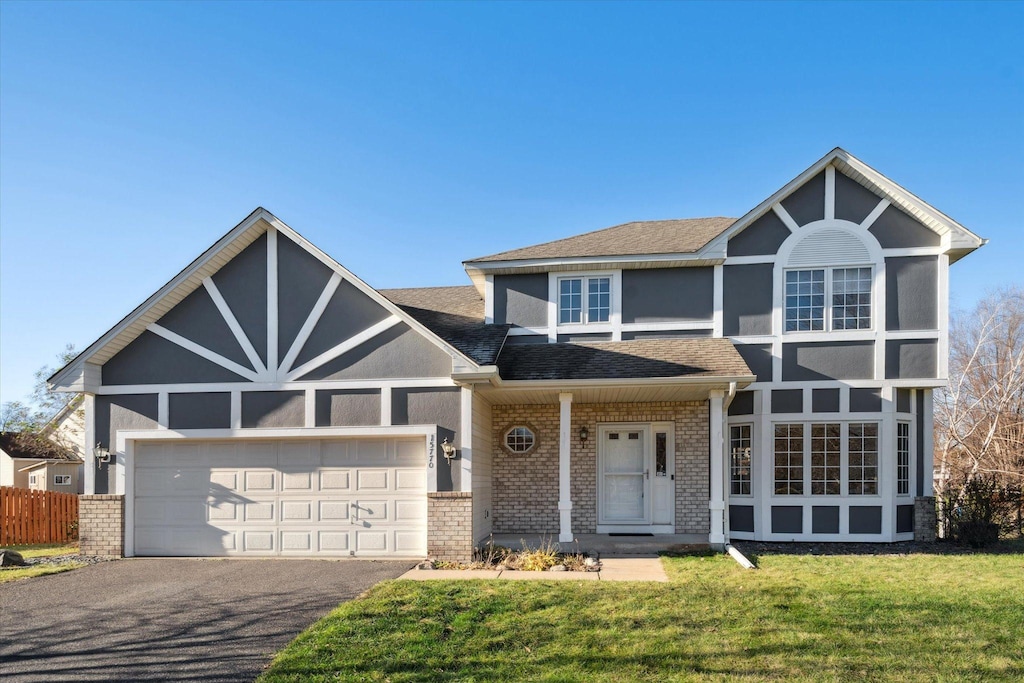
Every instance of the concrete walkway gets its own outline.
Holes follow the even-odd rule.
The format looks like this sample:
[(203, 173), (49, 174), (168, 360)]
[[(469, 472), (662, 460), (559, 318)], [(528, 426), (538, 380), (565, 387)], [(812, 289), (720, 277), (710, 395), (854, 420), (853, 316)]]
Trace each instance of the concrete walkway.
[(619, 557), (602, 559), (600, 572), (546, 572), (503, 570), (428, 570), (412, 569), (398, 578), (410, 580), (496, 580), (589, 581), (638, 581), (669, 582), (659, 556), (651, 557)]

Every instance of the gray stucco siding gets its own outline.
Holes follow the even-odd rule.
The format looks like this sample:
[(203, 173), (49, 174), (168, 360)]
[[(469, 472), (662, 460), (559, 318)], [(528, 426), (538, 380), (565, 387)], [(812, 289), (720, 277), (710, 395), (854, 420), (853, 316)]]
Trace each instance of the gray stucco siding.
[(508, 335), (505, 340), (504, 344), (507, 346), (533, 344), (538, 344), (549, 343), (549, 339), (547, 335)]
[(246, 379), (147, 330), (103, 365), (101, 370), (102, 384), (107, 385), (196, 383), (205, 382), (242, 382)]
[(817, 413), (835, 413), (839, 412), (840, 400), (840, 390), (837, 388), (825, 388), (821, 389), (812, 389), (812, 412)]
[[(121, 430), (149, 430), (158, 428), (158, 396), (154, 394), (132, 394), (134, 395), (97, 396), (95, 400), (95, 438), (101, 447), (113, 450), (116, 446), (117, 432)], [(95, 493), (101, 494), (110, 493), (110, 464), (103, 464), (96, 461)]]
[(882, 409), (882, 403), (881, 390), (873, 388), (851, 388), (849, 398), (849, 410), (851, 413), (858, 412), (880, 412)]
[(840, 506), (818, 506), (816, 505), (812, 507), (812, 533), (821, 534), (839, 534)]
[(168, 418), (170, 429), (225, 429), (230, 428), (230, 393), (224, 392), (207, 392), (205, 393), (173, 393), (169, 395)]
[(772, 316), (773, 264), (751, 264), (743, 265), (725, 266), (723, 270), (723, 331), (726, 336), (753, 335), (766, 335), (772, 333), (771, 315)]
[(886, 209), (872, 225), (869, 231), (878, 241), (883, 248), (933, 247), (941, 245), (941, 239), (939, 235), (896, 207), (891, 205)]
[(886, 274), (886, 330), (927, 330), (938, 329), (938, 258), (933, 256), (887, 258), (885, 262)]
[(379, 425), (381, 421), (381, 391), (374, 389), (363, 390), (320, 390), (316, 392), (316, 427), (349, 426), (366, 426)]
[(713, 329), (695, 329), (693, 330), (660, 330), (629, 332), (622, 332), (621, 337), (623, 341), (637, 340), (664, 339), (701, 338), (712, 337)]
[(803, 390), (799, 389), (791, 390), (771, 390), (771, 411), (773, 414), (778, 413), (799, 413), (803, 412)]
[(180, 335), (245, 367), (251, 369), (252, 365), (211, 298), (205, 287), (200, 287), (185, 298), (159, 320), (158, 324)]
[(759, 218), (742, 231), (728, 241), (727, 252), (729, 257), (746, 256), (775, 255), (782, 243), (792, 234), (774, 211), (768, 211), (765, 215)]
[(583, 342), (585, 343), (589, 342), (610, 341), (612, 338), (612, 333), (583, 333), (557, 334), (557, 343)]
[(887, 340), (886, 345), (886, 379), (937, 378), (938, 353), (936, 340)]
[(507, 323), (524, 327), (546, 327), (548, 311), (548, 275), (543, 273), (519, 275), (499, 275), (494, 277), (494, 323), (499, 324)]
[(874, 342), (809, 342), (783, 344), (783, 381), (808, 381), (838, 379), (872, 379), (874, 372)]
[(246, 428), (285, 428), (305, 426), (305, 397), (303, 391), (264, 391), (259, 392), (241, 392), (241, 427)]
[(758, 382), (770, 382), (773, 378), (773, 367), (772, 346), (769, 344), (734, 344), (737, 351), (748, 367), (756, 376)]
[(882, 506), (849, 506), (849, 534), (881, 534), (882, 530)]
[(452, 370), (452, 360), (450, 356), (403, 322), (392, 327), (350, 351), (304, 375), (300, 380), (373, 379), (438, 377), (450, 377)]
[(266, 362), (267, 316), (267, 237), (265, 233), (247, 247), (211, 277), (241, 327), (264, 363)]
[[(346, 281), (342, 281), (337, 288), (319, 320), (293, 363), (293, 367), (297, 367), (390, 316), (390, 312)], [(278, 351), (283, 356), (287, 347), (283, 347)]]
[(840, 172), (838, 170), (835, 174), (835, 218), (859, 224), (877, 207), (882, 198), (867, 189), (859, 183)]
[(709, 267), (671, 268), (627, 270), (622, 271), (622, 323), (632, 323), (710, 320), (713, 315), (714, 291), (714, 269)]
[(754, 532), (754, 506), (750, 505), (729, 505), (729, 527), (731, 531), (746, 532)]
[(457, 387), (450, 388), (413, 388), (392, 390), (392, 423), (397, 425), (404, 424), (433, 424), (438, 426), (437, 473), (439, 490), (457, 490), (460, 485), (459, 476), (461, 469), (458, 460), (459, 453), (450, 466), (441, 454), (440, 444), (445, 437), (460, 450), (464, 445), (460, 442), (461, 426), (461, 390)]
[(803, 531), (803, 510), (802, 506), (783, 506), (773, 505), (771, 508), (771, 533), (788, 533), (801, 534)]
[(278, 248), (278, 342), (279, 356), (284, 357), (333, 273), (331, 269), (285, 236), (279, 235), (277, 242)]
[(801, 226), (824, 219), (824, 210), (825, 174), (823, 170), (809, 180), (803, 185), (797, 189), (781, 202), (782, 206), (798, 225)]
[(728, 416), (754, 415), (754, 391), (742, 391), (737, 393), (728, 408)]

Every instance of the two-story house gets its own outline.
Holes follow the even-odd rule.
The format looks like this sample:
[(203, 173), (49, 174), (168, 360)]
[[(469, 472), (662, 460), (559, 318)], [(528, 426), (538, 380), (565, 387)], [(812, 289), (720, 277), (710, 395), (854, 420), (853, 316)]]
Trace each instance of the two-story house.
[(896, 541), (927, 536), (935, 526), (931, 486), (932, 391), (946, 379), (949, 264), (985, 243), (978, 236), (839, 148), (834, 150), (741, 218), (713, 218), (636, 222), (463, 262), (471, 286), (376, 291), (262, 208), (254, 212), (50, 380), (55, 387), (85, 393), (87, 443), (92, 444), (81, 507), (83, 548), (135, 555), (220, 555), (425, 556), (463, 560), (490, 534), (547, 534), (565, 543), (585, 534), (674, 534), (722, 545), (730, 539)]

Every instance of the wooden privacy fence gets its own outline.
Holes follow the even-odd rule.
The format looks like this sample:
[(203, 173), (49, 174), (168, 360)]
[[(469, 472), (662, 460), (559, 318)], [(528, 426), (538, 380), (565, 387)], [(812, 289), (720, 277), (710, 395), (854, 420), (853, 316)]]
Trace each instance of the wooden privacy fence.
[(45, 543), (65, 543), (78, 537), (78, 495), (47, 491), (39, 491), (9, 487), (0, 487), (0, 546)]

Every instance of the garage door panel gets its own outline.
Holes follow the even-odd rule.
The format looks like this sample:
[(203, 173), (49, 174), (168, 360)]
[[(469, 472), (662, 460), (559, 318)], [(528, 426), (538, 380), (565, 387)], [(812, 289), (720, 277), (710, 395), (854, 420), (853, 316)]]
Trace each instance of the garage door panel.
[(312, 520), (312, 501), (282, 501), (280, 505), (282, 522), (308, 522)]
[(426, 486), (426, 472), (422, 468), (418, 469), (395, 469), (395, 491), (400, 492), (420, 492), (425, 490)]
[[(254, 441), (178, 443), (139, 443), (136, 449), (134, 487), (135, 551), (141, 555), (271, 555), (384, 556), (389, 554), (422, 555), (426, 553), (426, 464), (423, 439), (375, 439), (323, 440), (313, 439), (306, 441)], [(186, 468), (176, 457), (180, 455), (191, 464)]]
[(388, 488), (389, 471), (379, 468), (361, 468), (356, 470), (356, 488), (358, 492), (371, 491), (386, 491)]
[(352, 516), (351, 504), (349, 500), (337, 499), (339, 500), (330, 500), (320, 501), (319, 508), (319, 521), (331, 522), (348, 521)]
[(248, 502), (244, 504), (244, 521), (256, 521), (261, 522), (274, 520), (274, 514), (275, 504), (272, 502)]
[(285, 471), (282, 477), (282, 491), (308, 491), (312, 489), (312, 472), (308, 471), (293, 472)]
[(262, 471), (246, 471), (243, 476), (243, 493), (262, 493), (275, 490), (276, 472)]
[(319, 473), (319, 486), (321, 491), (328, 492), (338, 492), (350, 490), (351, 472), (346, 469), (344, 470), (321, 470)]

